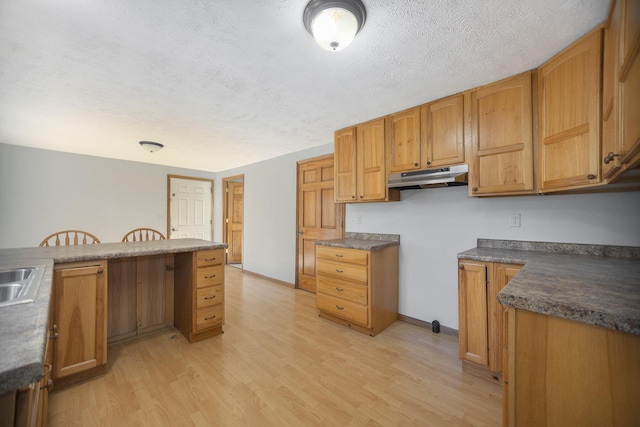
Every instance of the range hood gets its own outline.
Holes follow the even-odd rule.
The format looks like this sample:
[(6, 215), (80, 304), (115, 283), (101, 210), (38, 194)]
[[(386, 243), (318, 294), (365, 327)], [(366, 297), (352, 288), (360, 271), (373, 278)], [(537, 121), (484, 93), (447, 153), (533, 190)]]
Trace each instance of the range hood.
[(395, 174), (390, 174), (388, 178), (388, 187), (401, 190), (410, 189), (415, 189), (452, 186), (468, 185), (468, 164), (462, 164), (453, 166), (399, 173)]

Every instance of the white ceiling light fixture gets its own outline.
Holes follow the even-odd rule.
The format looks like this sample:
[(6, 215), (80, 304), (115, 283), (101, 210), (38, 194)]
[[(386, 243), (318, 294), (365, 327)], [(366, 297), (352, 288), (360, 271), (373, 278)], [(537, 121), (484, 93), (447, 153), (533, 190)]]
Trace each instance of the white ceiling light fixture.
[(314, 38), (318, 45), (327, 50), (332, 51), (337, 51), (343, 49), (349, 45), (363, 26), (366, 19), (366, 11), (363, 3), (359, 0), (311, 0), (306, 7), (303, 16), (303, 21), (306, 29)]
[(158, 151), (163, 148), (164, 145), (160, 143), (149, 141), (140, 141), (139, 144), (146, 150), (152, 153)]

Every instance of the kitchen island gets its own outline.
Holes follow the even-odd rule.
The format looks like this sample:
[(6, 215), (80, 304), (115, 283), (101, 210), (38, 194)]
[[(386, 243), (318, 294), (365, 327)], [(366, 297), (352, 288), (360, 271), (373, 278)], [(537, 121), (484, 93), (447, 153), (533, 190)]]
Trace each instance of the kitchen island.
[[(225, 244), (196, 239), (173, 239), (169, 240), (128, 242), (122, 243), (106, 243), (93, 245), (7, 249), (0, 249), (0, 269), (4, 269), (36, 264), (46, 266), (45, 273), (41, 281), (37, 296), (33, 302), (4, 307), (0, 308), (0, 395), (32, 384), (42, 379), (46, 351), (50, 333), (49, 322), (55, 294), (54, 284), (59, 265), (79, 266), (83, 263), (101, 262), (105, 267), (98, 273), (107, 277), (106, 271), (111, 263), (118, 263), (123, 260), (147, 260), (156, 257), (170, 257), (177, 256), (181, 261), (174, 264), (161, 264), (162, 270), (171, 278), (170, 282), (175, 281), (175, 289), (190, 289), (196, 285), (193, 273), (197, 263), (196, 254), (218, 252), (218, 262), (223, 262)], [(122, 287), (136, 287), (141, 281), (141, 274), (121, 275), (106, 279), (109, 285), (113, 284)], [(106, 363), (106, 336), (107, 318), (106, 313), (102, 313), (102, 317), (95, 320), (103, 330), (102, 342), (97, 344), (96, 352), (104, 351), (105, 357), (101, 364), (102, 368)], [(118, 309), (117, 305), (109, 306), (106, 296), (98, 298), (98, 305), (103, 304), (117, 317)], [(173, 312), (173, 299), (162, 299)], [(52, 338), (64, 331), (57, 329), (52, 331)], [(174, 271), (180, 271), (179, 275), (174, 279)], [(185, 319), (178, 312), (175, 317)], [(156, 282), (151, 280), (150, 287)], [(184, 307), (175, 307), (181, 311)], [(174, 286), (169, 289), (172, 294)], [(183, 283), (188, 280), (193, 282)]]
[(640, 418), (640, 337), (640, 248), (612, 246), (479, 239), (477, 247), (459, 254), (459, 260), (522, 265), (520, 270), (497, 295), (498, 302), (506, 307), (505, 334), (506, 353), (504, 359), (505, 425), (631, 425)]

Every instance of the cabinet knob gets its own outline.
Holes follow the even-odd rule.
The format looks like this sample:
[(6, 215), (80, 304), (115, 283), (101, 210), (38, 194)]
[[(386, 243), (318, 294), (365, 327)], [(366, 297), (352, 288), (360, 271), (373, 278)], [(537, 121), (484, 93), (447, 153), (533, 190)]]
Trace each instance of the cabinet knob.
[(361, 200), (363, 197), (362, 195), (359, 196)]
[(419, 163), (414, 163), (414, 166), (417, 167), (419, 166)]
[(429, 161), (426, 162), (427, 165), (431, 165), (431, 162)]
[(103, 274), (104, 270), (101, 268), (96, 272), (99, 274)]
[(355, 199), (357, 197), (354, 195), (352, 195), (352, 199)]
[(590, 174), (586, 177), (590, 180), (592, 180), (596, 178), (597, 177), (593, 174)]
[(477, 187), (473, 187), (472, 190), (473, 191), (475, 192), (479, 189)]
[(603, 161), (605, 164), (609, 164), (610, 162), (614, 160), (615, 157), (619, 157), (619, 154), (614, 154), (613, 152), (609, 152), (607, 156), (605, 157), (604, 157)]
[(464, 270), (464, 264), (460, 264), (459, 267), (460, 270)]

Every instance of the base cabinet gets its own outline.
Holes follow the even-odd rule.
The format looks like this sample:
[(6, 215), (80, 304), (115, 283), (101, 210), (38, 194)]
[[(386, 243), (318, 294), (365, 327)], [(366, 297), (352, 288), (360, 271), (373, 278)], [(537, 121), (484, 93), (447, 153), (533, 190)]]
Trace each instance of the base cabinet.
[(103, 260), (54, 265), (53, 298), (53, 329), (56, 335), (53, 344), (53, 377), (56, 387), (66, 385), (103, 373), (106, 367), (107, 355), (107, 262)]
[(320, 312), (320, 316), (367, 334), (374, 336), (398, 319), (398, 245), (372, 251), (328, 246), (318, 246), (316, 252), (316, 290), (317, 306)]
[(509, 378), (507, 398), (508, 426), (636, 426), (640, 417), (640, 397), (638, 385), (640, 381), (640, 336), (588, 324), (513, 308), (509, 308)]
[(174, 319), (176, 328), (192, 343), (221, 333), (224, 322), (224, 249), (175, 254), (175, 263), (174, 284), (175, 288), (174, 307)]
[(462, 361), (463, 371), (497, 382), (502, 382), (503, 362), (504, 332), (505, 324), (503, 307), (497, 302), (497, 295), (518, 272), (522, 265), (460, 260), (459, 265), (459, 357)]

